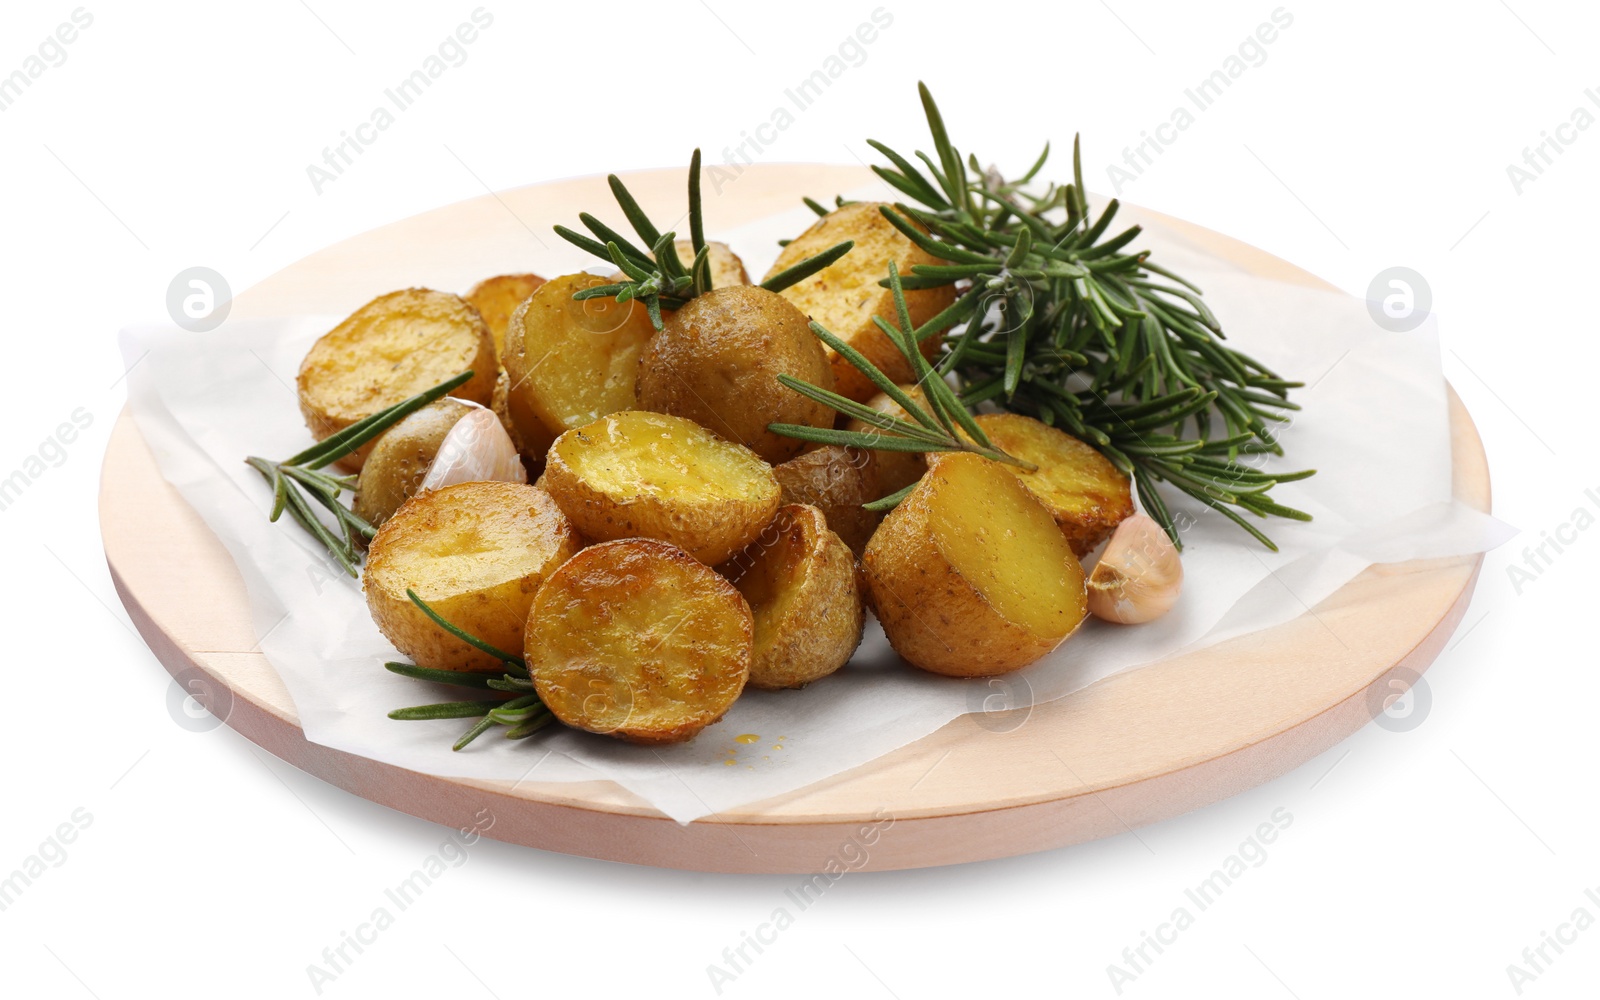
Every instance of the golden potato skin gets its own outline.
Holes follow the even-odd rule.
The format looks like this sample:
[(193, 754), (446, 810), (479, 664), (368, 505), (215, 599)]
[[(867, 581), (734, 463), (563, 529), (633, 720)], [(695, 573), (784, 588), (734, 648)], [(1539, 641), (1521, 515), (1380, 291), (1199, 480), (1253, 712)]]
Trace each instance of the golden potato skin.
[(940, 462), (886, 518), (869, 543), (862, 564), (870, 602), (892, 646), (910, 665), (948, 676), (988, 676), (1018, 670), (1052, 651), (1080, 624), (1086, 614), (1087, 592), (1083, 569), (1045, 507), (1016, 479), (995, 463), (967, 454), (955, 454)]
[(413, 496), (380, 529), (372, 541), (363, 580), (368, 606), (378, 627), (396, 648), (420, 666), (449, 670), (502, 673), (505, 664), (446, 633), (408, 599), (409, 587), (450, 623), (502, 650), (513, 653), (522, 648), (525, 621), (539, 586), (555, 569), (578, 552), (584, 542), (547, 492), (524, 484), (473, 481)]
[[(1010, 455), (1039, 466), (1033, 473), (1007, 464), (1000, 466), (1017, 477), (1049, 509), (1078, 557), (1084, 557), (1109, 536), (1120, 522), (1135, 513), (1129, 479), (1098, 450), (1066, 433), (1023, 414), (993, 413), (976, 415), (975, 420), (996, 447)], [(927, 461), (934, 466), (947, 455), (931, 454)]]
[(722, 717), (742, 691), (750, 672), (754, 620), (745, 599), (726, 580), (679, 548), (657, 540), (638, 538), (600, 543), (584, 550), (556, 571), (539, 590), (527, 621), (524, 652), (537, 694), (557, 719), (570, 726), (645, 745), (686, 741)]
[(478, 310), (490, 330), (497, 359), (503, 357), (505, 334), (511, 316), (519, 306), (545, 283), (546, 279), (530, 273), (493, 276), (481, 281), (465, 296), (466, 300)]
[[(875, 460), (880, 496), (890, 495), (918, 481), (927, 469), (928, 463), (923, 453), (875, 450), (871, 452)], [(907, 413), (885, 393), (880, 392), (865, 401), (873, 408), (904, 420), (911, 420)], [(921, 389), (915, 385), (901, 384), (900, 388), (916, 402), (926, 408), (927, 400)], [(878, 428), (858, 419), (850, 419), (845, 426), (848, 430), (866, 433), (874, 432)]]
[[(489, 405), (497, 372), (492, 337), (480, 314), (463, 299), (451, 294), (414, 288), (386, 294), (366, 304), (315, 343), (302, 362), (297, 379), (300, 408), (309, 429), (319, 441), (362, 418), (405, 400), (469, 369), (475, 376), (450, 395)], [(338, 464), (357, 472), (375, 445), (372, 441)]]
[(834, 383), (823, 346), (810, 330), (805, 316), (781, 296), (755, 286), (731, 286), (696, 297), (666, 318), (664, 328), (649, 341), (638, 367), (639, 408), (682, 416), (750, 449), (770, 463), (779, 463), (799, 453), (806, 442), (770, 432), (768, 425), (775, 422), (831, 428), (835, 411), (780, 384), (776, 377), (783, 373), (829, 390)]
[[(752, 284), (743, 262), (725, 243), (714, 241), (705, 241), (709, 249), (708, 260), (711, 271), (712, 288), (718, 288)], [(686, 271), (691, 267), (695, 256), (692, 240), (677, 240), (674, 247)], [(616, 272), (607, 279), (613, 282), (627, 280), (626, 274)]]
[[(902, 275), (910, 275), (915, 264), (944, 264), (916, 246), (881, 215), (882, 203), (862, 202), (844, 205), (823, 217), (785, 247), (765, 277), (769, 277), (843, 241), (855, 240), (854, 248), (836, 263), (779, 293), (831, 333), (852, 346), (897, 383), (912, 380), (912, 369), (897, 347), (872, 321), (875, 315), (895, 324), (899, 323), (891, 292), (877, 283), (888, 275), (888, 264), (893, 260)], [(827, 348), (836, 391), (856, 401), (865, 401), (877, 391), (870, 380), (840, 355)], [(917, 327), (955, 302), (954, 286), (905, 291), (912, 324)], [(940, 347), (942, 332), (923, 339), (919, 348), (931, 359)]]
[(531, 465), (541, 461), (556, 435), (622, 409), (636, 409), (636, 379), (640, 352), (655, 332), (644, 307), (636, 302), (620, 304), (608, 298), (575, 301), (572, 294), (605, 282), (592, 274), (580, 273), (562, 276), (545, 283), (513, 313), (509, 321), (503, 362), (509, 380), (506, 408), (518, 433), (524, 457)]
[(863, 602), (858, 586), (855, 557), (837, 534), (830, 530), (821, 511), (809, 505), (784, 505), (757, 540), (717, 569), (736, 586), (750, 607), (755, 621), (754, 650), (748, 683), (762, 689), (798, 688), (833, 673), (845, 665), (861, 642), (865, 618)]
[(405, 501), (417, 492), (443, 441), (450, 430), (472, 407), (447, 396), (411, 414), (385, 432), (378, 438), (361, 471), (357, 495), (352, 506), (354, 512), (375, 527), (379, 527), (393, 515)]
[(641, 536), (671, 542), (710, 566), (721, 562), (753, 541), (770, 521), (780, 505), (780, 490), (770, 467), (748, 449), (718, 437), (692, 421), (669, 415), (643, 411), (623, 411), (562, 434), (551, 448), (539, 485), (547, 489), (582, 534), (593, 540), (611, 540)]
[(891, 491), (881, 491), (878, 480), (876, 453), (862, 449), (835, 445), (824, 445), (805, 452), (773, 468), (786, 504), (808, 504), (821, 511), (829, 527), (859, 558), (883, 514), (865, 509), (862, 505), (876, 500)]

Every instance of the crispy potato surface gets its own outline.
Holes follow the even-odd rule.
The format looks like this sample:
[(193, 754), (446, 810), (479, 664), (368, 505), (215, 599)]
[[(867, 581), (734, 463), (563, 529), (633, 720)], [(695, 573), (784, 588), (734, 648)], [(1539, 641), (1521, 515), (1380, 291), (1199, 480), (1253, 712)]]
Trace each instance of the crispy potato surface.
[(777, 376), (784, 373), (831, 390), (832, 377), (822, 345), (810, 331), (805, 316), (779, 295), (751, 285), (716, 289), (695, 298), (666, 318), (665, 325), (649, 342), (640, 361), (638, 380), (639, 408), (688, 418), (729, 440), (746, 446), (769, 462), (781, 462), (800, 452), (806, 442), (771, 432), (767, 426), (774, 422), (831, 428), (835, 411), (778, 383)]
[[(873, 322), (874, 315), (897, 324), (897, 316), (891, 292), (877, 283), (887, 276), (890, 261), (907, 277), (915, 264), (943, 264), (912, 243), (881, 214), (882, 203), (860, 202), (843, 206), (822, 217), (783, 249), (767, 278), (843, 241), (855, 240), (854, 248), (837, 262), (780, 293), (810, 318), (857, 350), (895, 382), (912, 380), (911, 366), (893, 343)], [(866, 401), (877, 391), (865, 375), (831, 349), (825, 349), (834, 374), (835, 391), (857, 401)], [(918, 327), (955, 302), (954, 286), (905, 291), (912, 324)], [(920, 348), (931, 359), (937, 352), (942, 334), (934, 334), (921, 341)]]
[(464, 298), (478, 310), (490, 330), (497, 358), (503, 357), (505, 335), (511, 314), (547, 280), (533, 273), (494, 276), (479, 282)]
[(560, 435), (551, 449), (540, 485), (546, 488), (584, 536), (599, 541), (641, 536), (669, 541), (710, 566), (722, 562), (754, 540), (771, 520), (780, 504), (780, 490), (771, 468), (750, 450), (720, 438), (688, 419), (645, 411), (622, 411)]
[[(301, 364), (297, 380), (300, 408), (309, 429), (319, 441), (364, 417), (398, 403), (470, 369), (475, 377), (450, 395), (486, 405), (490, 403), (497, 371), (491, 334), (478, 312), (459, 296), (423, 289), (409, 289), (383, 295), (363, 306), (314, 344)], [(376, 443), (371, 441), (339, 465), (357, 472)]]
[(829, 529), (821, 510), (808, 505), (784, 505), (757, 540), (718, 569), (736, 586), (751, 608), (755, 621), (754, 653), (750, 668), (750, 684), (763, 689), (797, 688), (833, 673), (846, 664), (862, 639), (865, 612), (858, 587), (855, 558), (840, 537)]
[[(996, 447), (1010, 455), (1039, 466), (1033, 473), (1007, 464), (999, 466), (1017, 477), (1049, 510), (1079, 558), (1089, 553), (1134, 511), (1129, 479), (1094, 447), (1024, 414), (993, 413), (976, 415), (975, 420)], [(949, 454), (930, 454), (928, 464), (935, 466)]]
[(871, 535), (882, 519), (882, 514), (864, 509), (862, 505), (876, 500), (889, 491), (880, 491), (875, 453), (863, 449), (833, 445), (825, 445), (805, 452), (775, 467), (773, 471), (782, 491), (784, 504), (810, 504), (822, 512), (829, 528), (839, 536), (857, 557), (862, 553)]
[(572, 294), (605, 282), (594, 275), (582, 273), (559, 277), (544, 284), (513, 314), (509, 323), (504, 363), (509, 379), (507, 409), (526, 449), (523, 455), (533, 461), (529, 451), (537, 451), (539, 460), (557, 434), (590, 423), (606, 414), (636, 407), (636, 382), (640, 353), (655, 332), (643, 306), (635, 302), (620, 304), (610, 297), (573, 301)]
[(742, 691), (750, 672), (754, 626), (750, 609), (736, 587), (678, 547), (655, 539), (633, 538), (590, 546), (560, 567), (539, 590), (527, 622), (524, 652), (537, 693), (555, 717), (567, 725), (640, 744), (684, 742), (721, 718)]
[(452, 427), (473, 408), (448, 396), (414, 413), (385, 432), (378, 438), (361, 471), (353, 511), (375, 527), (380, 527), (418, 490), (444, 439)]
[(891, 644), (908, 663), (930, 672), (955, 676), (986, 676), (1018, 670), (1052, 651), (1078, 626), (1087, 612), (1085, 573), (1047, 508), (1014, 476), (996, 463), (965, 453), (945, 456), (900, 505), (890, 512), (868, 545), (862, 564), (871, 602)]
[(584, 543), (548, 493), (529, 485), (484, 482), (459, 484), (412, 497), (384, 524), (371, 543), (363, 583), (370, 612), (384, 636), (419, 666), (462, 671), (503, 672), (502, 662), (446, 633), (408, 599), (408, 587), (455, 626), (501, 650), (513, 653), (521, 649), (526, 618), (540, 584), (559, 566), (578, 552)]

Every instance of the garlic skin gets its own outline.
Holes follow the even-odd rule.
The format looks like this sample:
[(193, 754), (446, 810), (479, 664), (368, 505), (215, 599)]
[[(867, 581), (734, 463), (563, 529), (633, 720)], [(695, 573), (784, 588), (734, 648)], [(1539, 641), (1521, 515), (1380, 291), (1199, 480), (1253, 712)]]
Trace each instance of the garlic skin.
[(433, 490), (460, 483), (489, 481), (527, 483), (527, 474), (514, 443), (494, 412), (481, 407), (476, 408), (458, 420), (445, 437), (420, 486), (419, 490)]
[(1088, 580), (1088, 611), (1097, 618), (1119, 624), (1137, 624), (1152, 621), (1166, 614), (1176, 604), (1182, 588), (1183, 572), (1177, 549), (1161, 526), (1144, 514), (1134, 514), (1119, 524)]

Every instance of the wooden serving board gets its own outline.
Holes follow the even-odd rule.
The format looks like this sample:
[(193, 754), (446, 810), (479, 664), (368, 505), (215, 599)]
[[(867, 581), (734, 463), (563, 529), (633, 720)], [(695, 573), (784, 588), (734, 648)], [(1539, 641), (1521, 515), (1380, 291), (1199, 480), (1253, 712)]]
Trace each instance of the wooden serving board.
[[(365, 798), (452, 827), (472, 826), (479, 809), (493, 810), (495, 838), (553, 851), (656, 866), (727, 872), (815, 872), (874, 819), (893, 815), (895, 825), (868, 848), (870, 870), (923, 867), (1022, 854), (1108, 836), (1206, 805), (1281, 775), (1331, 747), (1370, 721), (1393, 679), (1425, 671), (1458, 626), (1474, 588), (1482, 555), (1371, 567), (1309, 614), (1281, 626), (1115, 676), (1065, 698), (1034, 706), (1025, 724), (979, 725), (969, 716), (880, 759), (800, 790), (681, 826), (611, 782), (511, 783), (434, 777), (310, 743), (301, 732), (288, 692), (257, 646), (243, 581), (226, 550), (163, 477), (126, 411), (114, 428), (104, 465), (101, 511), (104, 544), (115, 585), (136, 626), (170, 673), (198, 668), (233, 695), (225, 722), (281, 759)], [(532, 186), (462, 202), (369, 232), (312, 255), (259, 284), (234, 302), (235, 317), (349, 312), (375, 294), (411, 284), (462, 291), (487, 274), (484, 259), (516, 271), (556, 222), (570, 222), (579, 209), (613, 204), (603, 177)], [(707, 229), (714, 233), (796, 206), (799, 197), (852, 189), (873, 179), (861, 168), (759, 165), (707, 200)], [(1491, 506), (1487, 462), (1470, 417), (1451, 393), (1455, 496), (1481, 511)], [(1266, 277), (1321, 287), (1318, 279), (1252, 247), (1176, 220), (1164, 220), (1206, 248)], [(682, 171), (629, 174), (626, 180), (648, 212), (670, 218), (682, 207)]]

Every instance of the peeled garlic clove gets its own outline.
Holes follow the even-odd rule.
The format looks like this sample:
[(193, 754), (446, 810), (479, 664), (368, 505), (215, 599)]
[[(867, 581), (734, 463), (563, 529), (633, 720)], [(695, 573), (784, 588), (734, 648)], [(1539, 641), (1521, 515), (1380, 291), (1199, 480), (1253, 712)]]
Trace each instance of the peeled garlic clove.
[(1115, 623), (1130, 624), (1149, 622), (1164, 615), (1175, 605), (1182, 588), (1183, 572), (1177, 549), (1161, 526), (1146, 515), (1134, 514), (1119, 524), (1088, 580), (1088, 611), (1098, 618)]
[(514, 443), (496, 415), (491, 410), (477, 407), (455, 423), (442, 442), (421, 484), (420, 490), (432, 490), (459, 483), (491, 481), (527, 483), (527, 475)]

